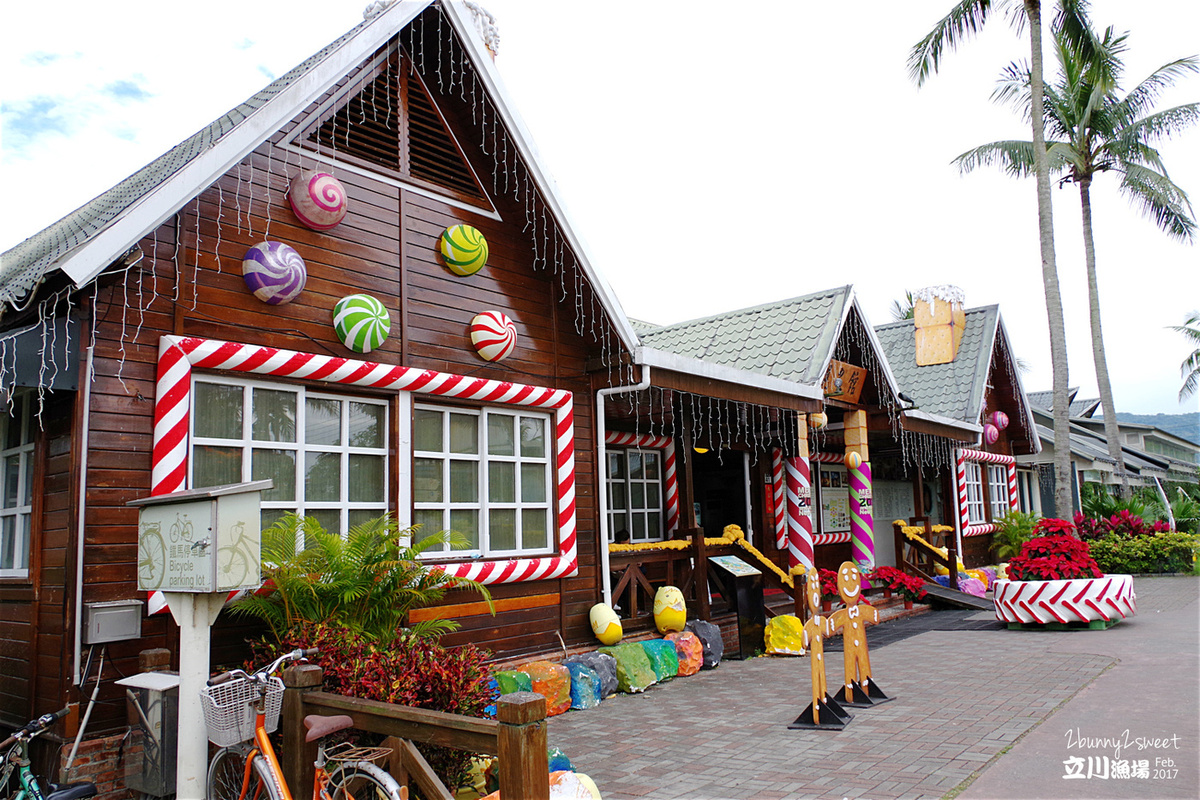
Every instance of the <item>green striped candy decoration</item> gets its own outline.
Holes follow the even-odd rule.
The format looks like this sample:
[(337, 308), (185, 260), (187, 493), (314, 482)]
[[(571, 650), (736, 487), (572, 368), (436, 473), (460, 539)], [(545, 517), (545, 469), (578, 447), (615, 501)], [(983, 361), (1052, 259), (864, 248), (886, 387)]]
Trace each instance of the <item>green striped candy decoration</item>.
[(470, 225), (460, 224), (447, 228), (443, 233), (440, 240), (440, 248), (446, 264), (451, 271), (460, 276), (469, 276), (479, 271), (486, 263), (489, 254), (487, 242), (482, 233)]
[(372, 296), (364, 294), (355, 294), (343, 298), (334, 307), (334, 328), (341, 342), (348, 348), (358, 353), (367, 353), (381, 345), (386, 339), (390, 330), (390, 315), (381, 302)]

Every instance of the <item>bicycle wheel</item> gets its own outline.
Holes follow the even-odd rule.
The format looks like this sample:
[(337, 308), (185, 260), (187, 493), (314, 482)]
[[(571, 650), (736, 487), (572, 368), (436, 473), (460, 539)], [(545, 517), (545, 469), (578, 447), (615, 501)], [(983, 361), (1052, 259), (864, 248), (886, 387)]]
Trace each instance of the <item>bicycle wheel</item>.
[(250, 568), (248, 556), (239, 548), (234, 546), (221, 547), (218, 552), (218, 587), (231, 588), (244, 586)]
[(243, 744), (220, 749), (210, 763), (207, 781), (207, 800), (283, 800), (271, 778), (268, 764), (258, 753), (254, 755), (249, 781), (243, 792), (243, 783), (245, 779), (245, 760), (248, 749)]
[(401, 800), (401, 788), (392, 776), (377, 766), (368, 762), (343, 762), (331, 771), (327, 789), (332, 800)]

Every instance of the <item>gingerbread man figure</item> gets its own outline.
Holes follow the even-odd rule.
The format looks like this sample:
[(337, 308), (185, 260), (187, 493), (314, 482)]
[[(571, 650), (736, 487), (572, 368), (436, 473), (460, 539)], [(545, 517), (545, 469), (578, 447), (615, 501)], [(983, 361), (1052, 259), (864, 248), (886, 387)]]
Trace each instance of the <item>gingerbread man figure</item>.
[(815, 568), (808, 569), (806, 585), (808, 605), (812, 614), (803, 629), (803, 644), (810, 657), (812, 688), (812, 715), (815, 723), (820, 725), (820, 710), (824, 703), (827, 693), (826, 676), (823, 657), (823, 638), (830, 634), (830, 620), (820, 616), (821, 604), (821, 587), (818, 573)]
[[(846, 703), (855, 703), (854, 688), (856, 680), (863, 694), (871, 695), (870, 679), (871, 673), (865, 629), (867, 622), (878, 623), (878, 611), (872, 606), (859, 604), (861, 589), (861, 572), (854, 562), (846, 561), (838, 569), (838, 590), (845, 607), (834, 612), (830, 618), (831, 631), (841, 630), (843, 634), (845, 697)], [(856, 701), (861, 704), (863, 697)]]

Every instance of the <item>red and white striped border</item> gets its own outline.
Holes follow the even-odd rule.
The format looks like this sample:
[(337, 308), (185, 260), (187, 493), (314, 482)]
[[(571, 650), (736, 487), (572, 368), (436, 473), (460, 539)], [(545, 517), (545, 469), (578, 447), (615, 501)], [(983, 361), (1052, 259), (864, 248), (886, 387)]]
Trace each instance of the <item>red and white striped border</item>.
[(844, 532), (815, 534), (813, 538), (814, 546), (832, 544), (847, 543), (851, 541), (851, 534), (848, 530)]
[(438, 565), (448, 574), (493, 584), (571, 577), (578, 574), (575, 490), (573, 396), (569, 391), (329, 356), (201, 338), (168, 336), (161, 338), (156, 393), (152, 473), (152, 495), (160, 495), (186, 489), (192, 369), (225, 370), (332, 383), (553, 410), (555, 415), (556, 494), (558, 513), (559, 552), (557, 556)]
[[(968, 449), (957, 449), (956, 454), (956, 488), (961, 536), (965, 538), (987, 534), (996, 531), (996, 525), (989, 523), (971, 524), (968, 516), (966, 477), (965, 465), (967, 461), (995, 464), (1004, 464), (1007, 468), (1008, 504), (1010, 509), (1014, 511), (1019, 510), (1019, 496), (1017, 488), (1016, 465), (1015, 458), (1007, 455)], [(986, 481), (988, 476), (981, 474), (981, 482)]]
[(786, 549), (788, 536), (787, 515), (784, 496), (785, 492), (785, 483), (783, 475), (783, 457), (781, 448), (772, 448), (771, 459), (771, 496), (772, 506), (771, 511), (773, 519), (776, 537), (776, 549), (781, 550)]
[(845, 460), (844, 454), (822, 452), (810, 454), (810, 460), (822, 463), (843, 464)]
[(676, 464), (675, 442), (671, 437), (615, 431), (606, 431), (605, 442), (610, 445), (641, 447), (662, 450), (664, 460), (664, 488), (667, 516), (667, 532), (673, 532), (678, 527), (679, 515), (679, 503)]
[(1099, 578), (1041, 581), (1021, 581), (999, 580), (994, 583), (994, 598), (997, 621), (1030, 624), (1085, 622), (1102, 620), (1109, 622), (1136, 615), (1136, 597), (1133, 587), (1133, 578), (1129, 575), (1106, 575)]

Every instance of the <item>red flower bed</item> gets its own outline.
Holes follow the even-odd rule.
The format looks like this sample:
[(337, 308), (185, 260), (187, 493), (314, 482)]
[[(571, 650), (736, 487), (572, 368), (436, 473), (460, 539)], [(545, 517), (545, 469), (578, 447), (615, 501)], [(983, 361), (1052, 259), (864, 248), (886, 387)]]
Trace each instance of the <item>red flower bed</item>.
[(1090, 554), (1087, 543), (1067, 534), (1038, 535), (1024, 544), (1019, 555), (1008, 563), (1008, 579), (1013, 580), (1056, 580), (1101, 577), (1103, 573)]
[(894, 567), (888, 566), (879, 566), (868, 575), (874, 585), (883, 587), (900, 594), (908, 600), (917, 600), (923, 597), (926, 593), (923, 580), (915, 576), (910, 575)]

